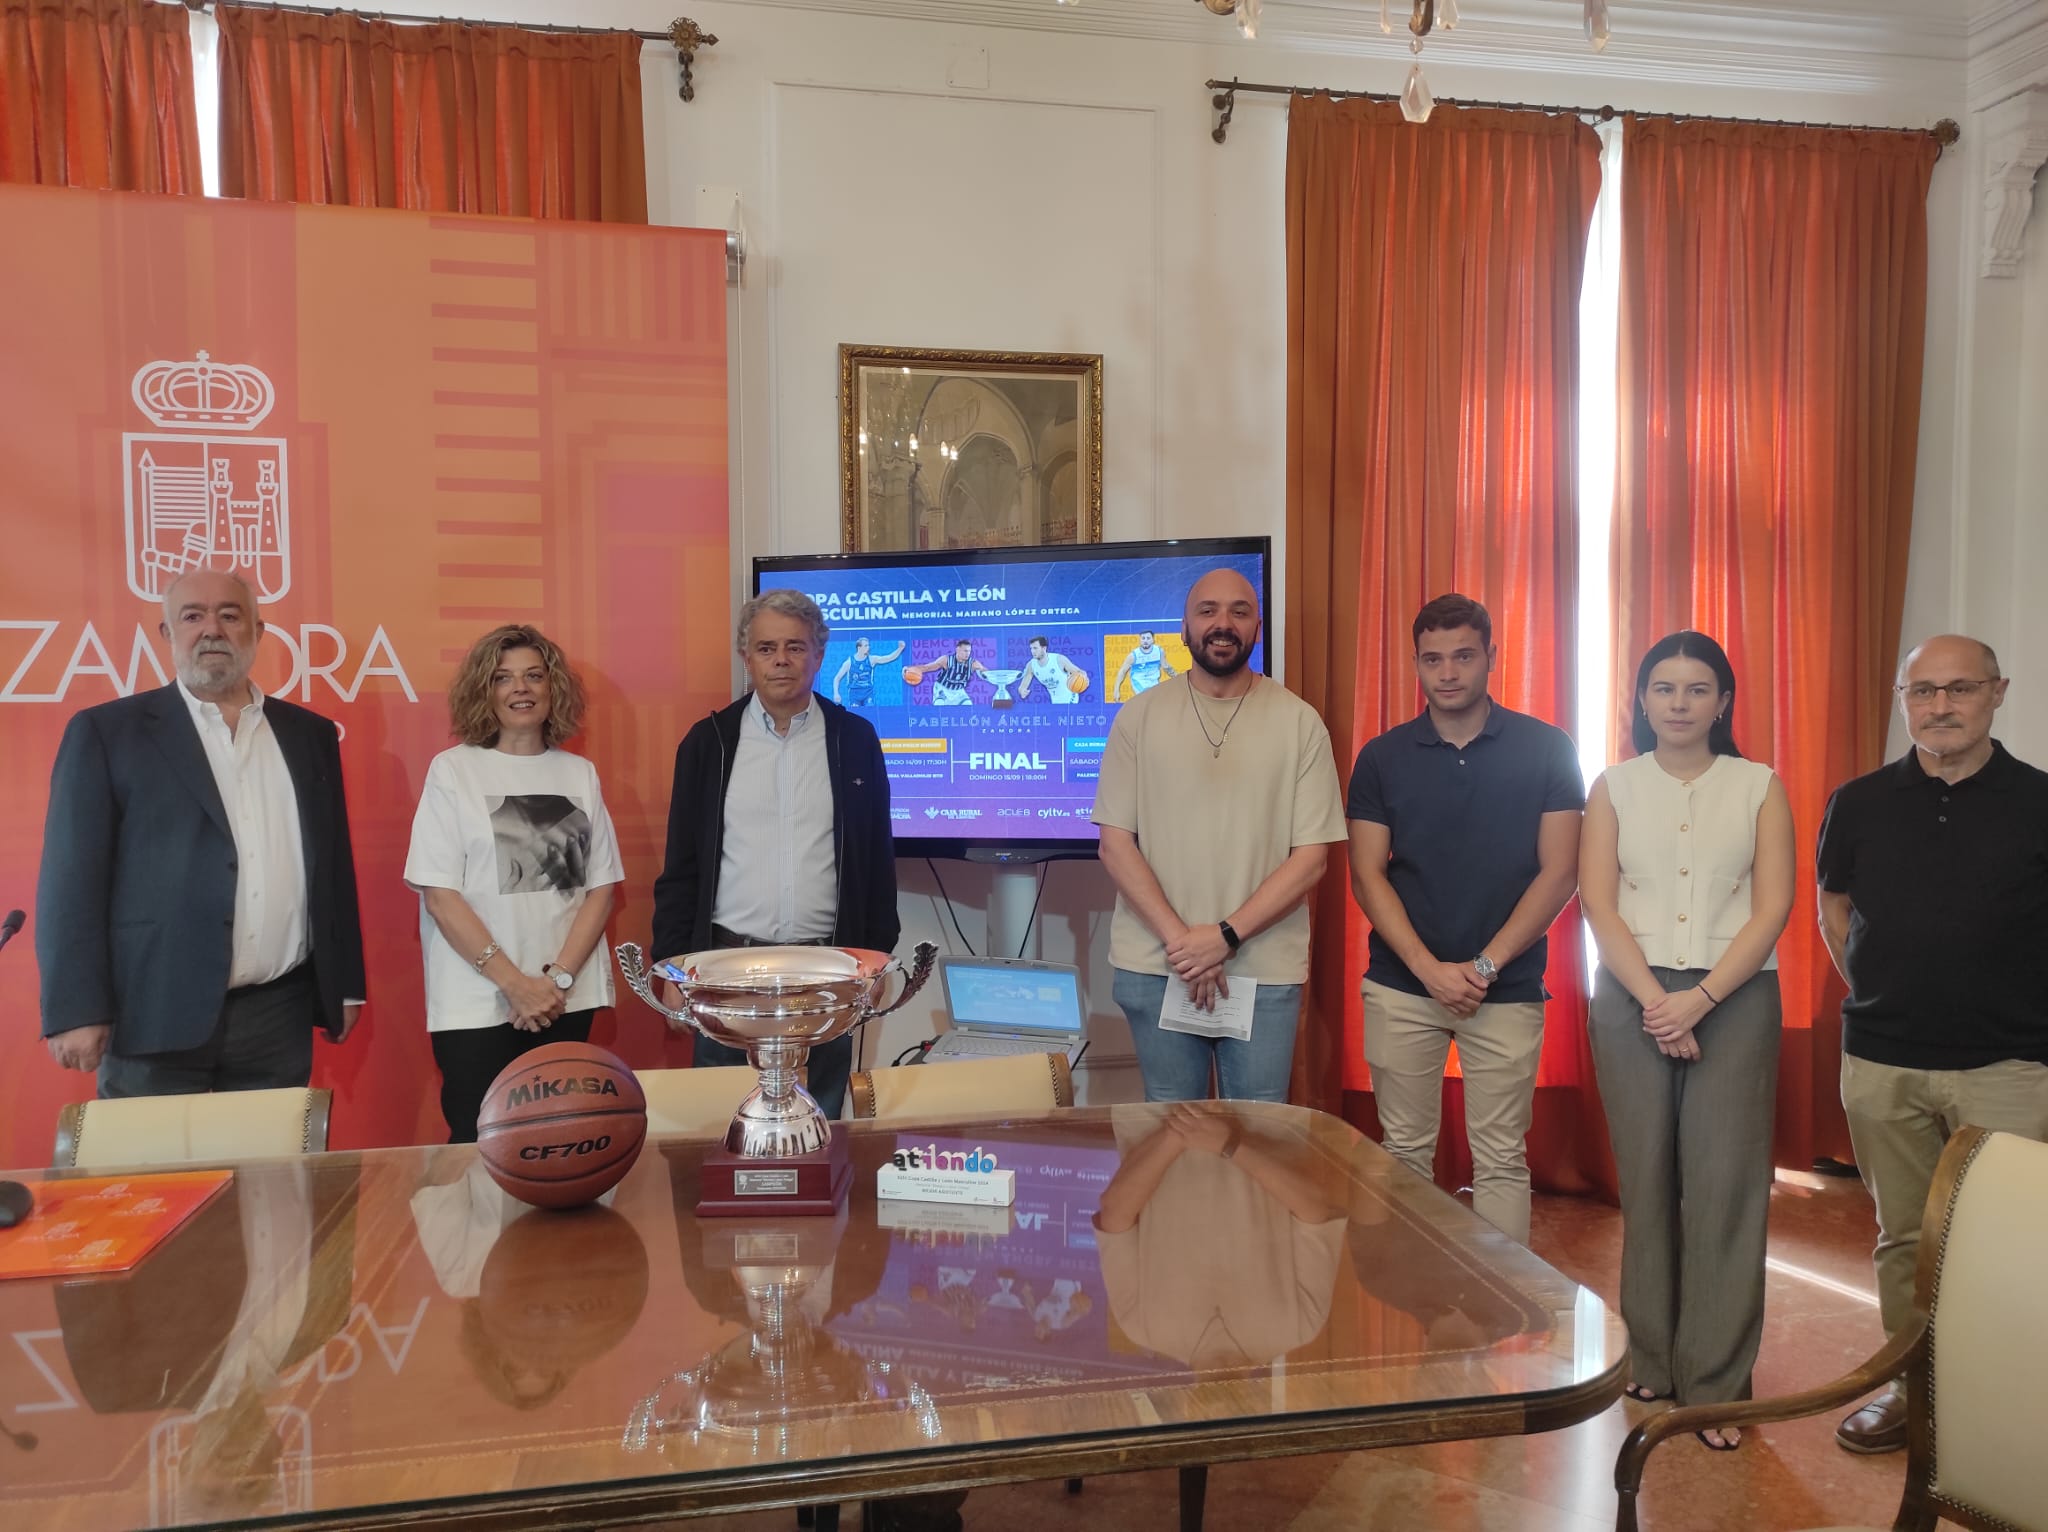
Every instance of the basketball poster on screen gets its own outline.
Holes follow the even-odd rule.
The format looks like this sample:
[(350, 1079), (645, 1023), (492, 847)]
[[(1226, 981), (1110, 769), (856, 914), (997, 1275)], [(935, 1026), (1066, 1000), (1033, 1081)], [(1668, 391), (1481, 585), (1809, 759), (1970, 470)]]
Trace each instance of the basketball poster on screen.
[[(1122, 705), (1192, 666), (1181, 628), (1187, 590), (1206, 568), (1231, 566), (1260, 588), (1265, 576), (1257, 553), (1210, 556), (1019, 559), (948, 565), (919, 560), (864, 560), (858, 566), (762, 572), (762, 584), (792, 584), (818, 602), (831, 631), (817, 685), (822, 694), (869, 717), (882, 740), (898, 834), (1093, 840), (1092, 805), (1111, 723)], [(1251, 656), (1254, 667), (1264, 667), (1263, 641)]]

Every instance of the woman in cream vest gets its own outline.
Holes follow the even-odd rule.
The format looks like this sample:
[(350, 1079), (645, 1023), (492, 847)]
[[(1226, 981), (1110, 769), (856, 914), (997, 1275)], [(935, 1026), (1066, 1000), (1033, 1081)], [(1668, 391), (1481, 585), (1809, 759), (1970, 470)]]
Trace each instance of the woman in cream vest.
[[(1794, 902), (1794, 830), (1785, 788), (1769, 766), (1741, 758), (1731, 731), (1736, 682), (1726, 654), (1713, 639), (1686, 630), (1659, 640), (1639, 666), (1632, 729), (1635, 757), (1607, 770), (1589, 793), (1580, 854), (1581, 898), (1601, 955), (1588, 1031), (1619, 1174), (1624, 1226), (1621, 1308), (1632, 1337), (1630, 1397), (1702, 1404), (1747, 1399), (1763, 1323), (1766, 1232), (1781, 1011), (1774, 949)], [(1732, 1430), (1697, 1433), (1714, 1450), (1734, 1450), (1740, 1435)]]

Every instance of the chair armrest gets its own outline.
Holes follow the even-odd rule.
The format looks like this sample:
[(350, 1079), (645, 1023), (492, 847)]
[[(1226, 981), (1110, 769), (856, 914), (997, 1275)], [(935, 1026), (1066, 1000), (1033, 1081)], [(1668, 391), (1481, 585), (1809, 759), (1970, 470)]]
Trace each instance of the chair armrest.
[(873, 1120), (878, 1116), (873, 1071), (854, 1071), (849, 1078), (849, 1086), (853, 1119), (858, 1120)]
[(1917, 1312), (1905, 1328), (1857, 1369), (1830, 1382), (1802, 1393), (1759, 1400), (1684, 1407), (1653, 1413), (1640, 1422), (1626, 1438), (1615, 1465), (1615, 1483), (1618, 1499), (1616, 1532), (1637, 1532), (1635, 1504), (1650, 1451), (1670, 1436), (1703, 1430), (1746, 1426), (1804, 1418), (1855, 1400), (1886, 1384), (1922, 1354), (1928, 1337), (1929, 1316)]

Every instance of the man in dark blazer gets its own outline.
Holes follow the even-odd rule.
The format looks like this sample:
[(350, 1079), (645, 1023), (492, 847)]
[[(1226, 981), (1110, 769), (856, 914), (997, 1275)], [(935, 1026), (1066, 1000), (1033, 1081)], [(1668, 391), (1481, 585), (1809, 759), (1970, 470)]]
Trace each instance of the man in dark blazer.
[[(748, 694), (693, 725), (677, 750), (664, 868), (654, 887), (653, 953), (660, 960), (706, 949), (789, 943), (843, 945), (892, 952), (900, 936), (888, 779), (878, 736), (867, 720), (813, 692), (830, 633), (816, 602), (794, 590), (769, 590), (747, 602), (739, 614), (735, 645), (749, 676)], [(829, 1118), (840, 1116), (853, 1061), (854, 1039), (851, 1034), (810, 1052), (807, 1087)], [(745, 1064), (744, 1052), (698, 1036), (693, 1045), (693, 1065)]]
[(248, 679), (263, 626), (252, 589), (237, 576), (203, 569), (180, 576), (165, 593), (163, 633), (170, 640), (178, 679), (170, 686), (82, 710), (69, 721), (53, 771), (36, 905), (42, 1030), (53, 1057), (64, 1067), (98, 1071), (102, 1097), (299, 1086), (310, 1080), (313, 1027), (341, 1042), (357, 1022), (365, 987), (357, 893), (335, 724), (314, 712), (261, 694)]

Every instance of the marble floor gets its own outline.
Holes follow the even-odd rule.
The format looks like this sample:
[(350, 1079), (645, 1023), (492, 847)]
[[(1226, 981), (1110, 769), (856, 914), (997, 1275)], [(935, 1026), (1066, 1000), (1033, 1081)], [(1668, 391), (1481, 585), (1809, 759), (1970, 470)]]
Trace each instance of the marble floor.
[[(1205, 1524), (1216, 1532), (1597, 1532), (1613, 1526), (1612, 1470), (1618, 1447), (1641, 1406), (1624, 1403), (1571, 1430), (1543, 1435), (1219, 1466), (1211, 1470)], [(1665, 1443), (1652, 1457), (1641, 1503), (1644, 1532), (1782, 1532), (1814, 1527), (1890, 1527), (1903, 1480), (1903, 1455), (1861, 1459), (1834, 1446), (1834, 1415), (1752, 1431), (1735, 1454), (1710, 1453), (1690, 1437)], [(1758, 1395), (1785, 1394), (1826, 1381), (1864, 1360), (1881, 1342), (1869, 1261), (1873, 1227), (1867, 1196), (1854, 1180), (1781, 1176), (1773, 1197), (1766, 1330), (1756, 1378)], [(1176, 1526), (1177, 1488), (1173, 1472), (1092, 1478), (1071, 1498), (1057, 1482), (976, 1491), (965, 1508), (966, 1532), (1107, 1532)], [(1620, 1222), (1617, 1210), (1585, 1199), (1538, 1197), (1531, 1241), (1538, 1254), (1613, 1304), (1617, 1292)], [(792, 1513), (782, 1511), (671, 1524), (736, 1532), (791, 1532)], [(844, 1526), (858, 1527), (858, 1512), (849, 1504)]]

